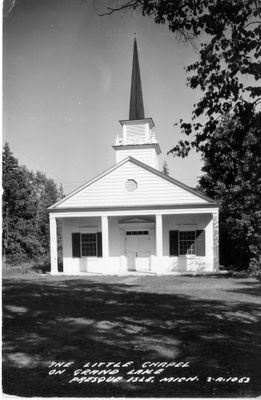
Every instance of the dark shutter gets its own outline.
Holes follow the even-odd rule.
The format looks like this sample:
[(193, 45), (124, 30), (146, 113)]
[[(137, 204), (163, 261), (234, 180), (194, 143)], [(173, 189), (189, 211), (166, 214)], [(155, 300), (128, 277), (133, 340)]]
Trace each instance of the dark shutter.
[(101, 232), (97, 232), (97, 257), (102, 257), (102, 234)]
[(72, 257), (76, 258), (80, 258), (81, 253), (80, 248), (80, 233), (72, 233)]
[(203, 230), (197, 230), (196, 233), (196, 255), (199, 256), (205, 256), (205, 231)]
[(178, 231), (174, 231), (172, 230), (170, 231), (169, 232), (169, 252), (170, 256), (178, 256)]

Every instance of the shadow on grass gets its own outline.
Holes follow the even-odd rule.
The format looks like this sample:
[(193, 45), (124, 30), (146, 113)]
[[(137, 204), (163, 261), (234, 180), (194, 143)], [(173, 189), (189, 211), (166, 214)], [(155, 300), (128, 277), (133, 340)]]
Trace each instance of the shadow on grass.
[[(243, 281), (243, 287), (238, 288), (234, 288), (231, 292), (240, 294), (254, 296), (258, 298), (259, 297), (261, 297), (261, 282), (253, 282)], [(242, 285), (242, 281), (241, 280), (240, 285)]]
[[(43, 279), (38, 281), (23, 279), (19, 281), (13, 279), (5, 280), (3, 294), (3, 387), (5, 393), (23, 396), (55, 396), (90, 397), (94, 396), (159, 397), (232, 397), (257, 396), (261, 392), (259, 383), (260, 379), (259, 371), (261, 358), (260, 325), (257, 320), (261, 310), (257, 303), (244, 302), (242, 296), (238, 295), (238, 301), (228, 302), (198, 298), (194, 295), (169, 294), (149, 291), (131, 284), (108, 283), (77, 279), (52, 281)], [(87, 384), (69, 383), (69, 373), (58, 376), (48, 376), (48, 365), (53, 361), (75, 361), (73, 369), (81, 368), (86, 361), (130, 361), (134, 361), (138, 368), (143, 361), (188, 361), (192, 367), (186, 369), (168, 369), (167, 376), (198, 376), (200, 381), (191, 383), (147, 383)], [(231, 383), (208, 383), (205, 378), (210, 377), (251, 377), (249, 384)]]

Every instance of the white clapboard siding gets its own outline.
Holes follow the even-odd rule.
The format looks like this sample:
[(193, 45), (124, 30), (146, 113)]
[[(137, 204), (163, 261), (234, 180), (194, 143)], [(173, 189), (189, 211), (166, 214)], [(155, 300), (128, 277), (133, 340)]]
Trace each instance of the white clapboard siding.
[(116, 149), (116, 163), (120, 162), (129, 156), (130, 156), (138, 160), (139, 160), (145, 164), (157, 169), (158, 167), (158, 157), (155, 148), (142, 148), (144, 149), (138, 148), (134, 149), (128, 148), (126, 149)]
[[(82, 189), (66, 199), (55, 207), (60, 208), (114, 206), (131, 206), (180, 204), (207, 203), (207, 201), (196, 195), (172, 183), (141, 166), (136, 164), (129, 160), (88, 186), (82, 188)], [(126, 182), (129, 178), (137, 182), (137, 189), (132, 192), (126, 191)]]

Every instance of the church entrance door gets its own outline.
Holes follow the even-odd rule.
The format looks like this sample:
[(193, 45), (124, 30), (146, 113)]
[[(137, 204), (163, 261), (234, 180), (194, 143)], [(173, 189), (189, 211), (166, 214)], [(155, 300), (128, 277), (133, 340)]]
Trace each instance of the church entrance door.
[(126, 251), (128, 270), (144, 272), (149, 271), (149, 263), (150, 259), (149, 259), (151, 251), (151, 244), (150, 235), (148, 230), (134, 230), (132, 231), (126, 231)]

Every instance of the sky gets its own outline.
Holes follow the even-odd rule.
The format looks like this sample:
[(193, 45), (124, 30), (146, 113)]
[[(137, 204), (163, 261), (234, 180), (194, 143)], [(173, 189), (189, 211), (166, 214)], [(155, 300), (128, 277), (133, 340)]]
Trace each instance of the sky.
[(190, 122), (193, 106), (199, 99), (202, 94), (187, 87), (185, 67), (198, 59), (196, 51), (190, 46), (179, 42), (174, 34), (168, 31), (167, 26), (155, 24), (152, 18), (141, 16), (137, 11), (121, 12), (108, 16), (98, 16), (105, 11), (106, 0), (6, 0), (3, 24), (3, 142), (7, 141), (12, 151), (20, 163), (35, 171), (39, 170), (63, 186), (65, 195), (115, 164), (114, 144), (117, 134), (121, 134), (120, 120), (128, 119), (133, 45), (134, 32), (137, 39), (144, 101), (145, 117), (152, 117), (155, 124), (155, 134), (161, 146), (160, 166), (167, 160), (170, 175), (188, 185), (194, 188), (201, 173), (202, 162), (198, 153), (192, 153), (185, 159), (175, 158), (167, 153), (181, 137), (178, 127), (174, 126), (181, 118)]

